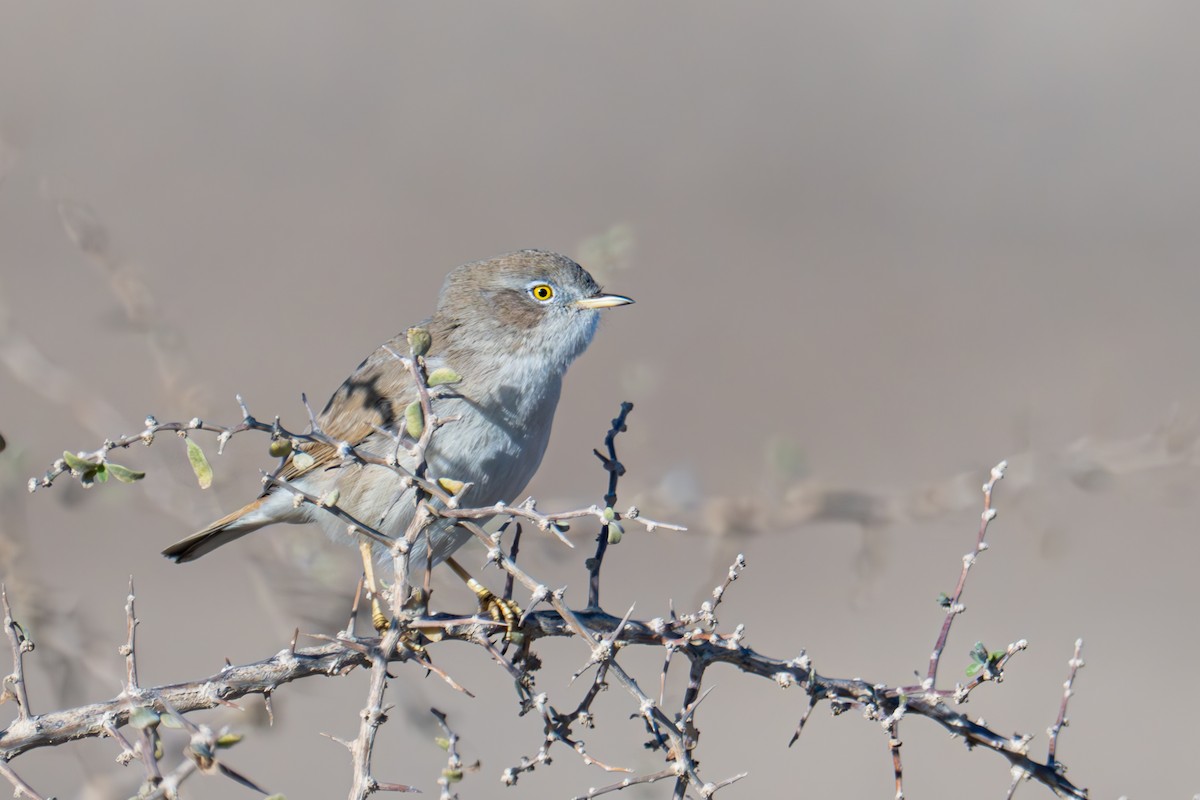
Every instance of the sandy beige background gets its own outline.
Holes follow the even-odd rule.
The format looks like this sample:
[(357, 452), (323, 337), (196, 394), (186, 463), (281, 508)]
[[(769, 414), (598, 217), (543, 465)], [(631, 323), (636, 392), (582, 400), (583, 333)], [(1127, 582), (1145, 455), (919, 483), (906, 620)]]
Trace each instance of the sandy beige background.
[[(35, 711), (116, 694), (126, 578), (138, 579), (143, 681), (163, 684), (271, 655), (295, 629), (331, 633), (342, 623), (354, 557), (294, 528), (271, 531), (184, 568), (166, 563), (157, 550), (254, 494), (263, 443), (235, 439), (208, 494), (193, 487), (180, 444), (166, 439), (120, 459), (151, 472), (144, 484), (24, 494), (24, 482), (61, 454), (140, 427), (143, 415), (237, 421), (236, 392), (259, 414), (302, 426), (301, 390), (321, 401), (375, 344), (429, 312), (445, 270), (462, 262), (529, 245), (590, 256), (610, 287), (639, 301), (609, 316), (593, 348), (571, 372), (548, 457), (530, 490), (552, 509), (595, 502), (604, 481), (591, 456), (620, 400), (633, 400), (622, 499), (693, 526), (687, 535), (631, 533), (612, 554), (605, 599), (647, 617), (694, 605), (740, 549), (751, 564), (722, 613), (726, 629), (745, 621), (749, 645), (785, 657), (807, 648), (821, 672), (897, 684), (924, 668), (941, 619), (933, 598), (951, 587), (977, 525), (978, 497), (950, 491), (954, 479), (975, 488), (992, 462), (1013, 457), (989, 551), (972, 577), (942, 673), (961, 676), (971, 644), (1031, 640), (1002, 685), (983, 687), (968, 707), (1002, 731), (1032, 732), (1042, 753), (1075, 637), (1086, 639), (1086, 661), (1059, 754), (1094, 797), (1189, 797), (1200, 789), (1188, 678), (1198, 658), (1193, 420), (1200, 407), (1196, 362), (1200, 162), (1194, 3), (601, 4), (9, 3), (0, 4), (0, 238), (2, 497), (6, 571), (41, 646), (28, 663)], [(805, 697), (723, 669), (711, 673), (699, 756), (710, 779), (750, 771), (726, 797), (891, 797), (891, 765), (879, 726), (821, 708), (796, 748), (786, 747)], [(401, 706), (379, 740), (377, 775), (434, 790), (444, 755), (433, 744), (429, 704), (445, 709), (482, 769), (461, 784), (461, 797), (565, 797), (611, 781), (562, 749), (553, 765), (504, 793), (498, 773), (537, 746), (538, 720), (519, 718), (505, 677), (478, 652), (449, 647), (436, 658), (481, 697), (471, 701), (406, 667), (389, 697)], [(289, 798), (344, 797), (349, 759), (319, 732), (352, 737), (367, 682), (307, 681), (280, 692), (275, 730), (255, 728), (256, 713), (230, 718), (248, 737), (228, 763)], [(903, 728), (909, 797), (1003, 796), (1009, 778), (1002, 758), (965, 750), (932, 725), (913, 719)], [(32, 753), (15, 764), (42, 792), (62, 797), (126, 797), (137, 774), (115, 766), (110, 741)], [(762, 504), (794, 486), (819, 499), (827, 486), (859, 492), (868, 522), (755, 520), (730, 532), (729, 497)], [(630, 699), (614, 688), (587, 743), (597, 758), (652, 770)], [(581, 587), (584, 552), (528, 539), (529, 564), (554, 582)], [(60, 203), (87, 204), (110, 240), (91, 258), (63, 230)], [(578, 694), (564, 680), (584, 659), (575, 642), (544, 646), (564, 666), (540, 684), (564, 706)], [(192, 798), (251, 796), (224, 780), (190, 781)], [(660, 653), (625, 656), (647, 684), (656, 685)], [(449, 583), (440, 597), (449, 606), (469, 604)], [(628, 796), (668, 797), (661, 785)]]

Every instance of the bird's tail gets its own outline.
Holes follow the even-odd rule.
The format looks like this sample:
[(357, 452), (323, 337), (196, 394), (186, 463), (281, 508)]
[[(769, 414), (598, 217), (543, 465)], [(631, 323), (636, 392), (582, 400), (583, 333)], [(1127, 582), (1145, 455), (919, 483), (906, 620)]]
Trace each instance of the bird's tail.
[(264, 496), (248, 504), (242, 508), (214, 522), (205, 528), (178, 542), (165, 549), (162, 554), (173, 561), (180, 563), (194, 560), (223, 545), (279, 520), (271, 517), (262, 512), (261, 508), (268, 497)]

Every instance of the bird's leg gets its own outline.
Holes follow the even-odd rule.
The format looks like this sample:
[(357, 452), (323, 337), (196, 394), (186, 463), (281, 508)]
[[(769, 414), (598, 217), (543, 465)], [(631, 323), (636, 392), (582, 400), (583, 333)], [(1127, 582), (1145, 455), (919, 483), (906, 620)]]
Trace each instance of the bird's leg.
[(446, 558), (445, 562), (467, 585), (477, 595), (481, 612), (485, 612), (495, 621), (506, 625), (505, 641), (518, 641), (521, 637), (517, 628), (523, 611), (514, 600), (498, 597), (472, 577), (468, 571), (452, 558)]
[(372, 623), (376, 631), (381, 634), (389, 628), (389, 616), (385, 614), (379, 600), (380, 593), (374, 570), (373, 545), (368, 541), (364, 539), (359, 542), (359, 546), (364, 568), (365, 581), (368, 595), (371, 603)]

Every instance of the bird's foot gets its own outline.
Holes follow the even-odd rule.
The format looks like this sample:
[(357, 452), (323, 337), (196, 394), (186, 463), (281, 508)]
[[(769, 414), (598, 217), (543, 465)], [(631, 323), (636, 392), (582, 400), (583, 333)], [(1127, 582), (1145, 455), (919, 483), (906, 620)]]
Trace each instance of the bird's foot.
[(377, 597), (372, 597), (371, 601), (372, 615), (372, 624), (376, 632), (381, 635), (387, 631), (390, 627), (390, 617), (383, 611), (382, 606)]
[(481, 613), (485, 613), (498, 623), (502, 623), (506, 626), (505, 641), (519, 644), (524, 637), (519, 627), (523, 611), (516, 602), (510, 599), (498, 597), (488, 589), (472, 578), (467, 584), (477, 596)]

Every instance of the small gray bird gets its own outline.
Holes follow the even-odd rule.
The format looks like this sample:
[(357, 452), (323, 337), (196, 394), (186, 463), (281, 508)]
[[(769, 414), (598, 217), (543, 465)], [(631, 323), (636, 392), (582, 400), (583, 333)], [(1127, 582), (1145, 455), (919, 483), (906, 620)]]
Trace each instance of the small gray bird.
[[(626, 296), (603, 294), (589, 273), (569, 258), (551, 252), (525, 250), (454, 268), (443, 285), (435, 314), (420, 325), (431, 333), (432, 343), (425, 360), (429, 371), (448, 366), (462, 378), (442, 396), (435, 396), (433, 407), (437, 417), (461, 416), (438, 429), (426, 454), (429, 477), (452, 479), (472, 484), (462, 498), (463, 506), (485, 507), (501, 501), (514, 502), (538, 468), (547, 445), (564, 375), (570, 363), (586, 349), (596, 330), (601, 309), (632, 303)], [(325, 435), (378, 455), (394, 452), (394, 441), (376, 428), (392, 431), (404, 425), (404, 409), (419, 396), (407, 369), (388, 351), (409, 352), (403, 332), (372, 353), (336, 391), (317, 420)], [(414, 489), (405, 489), (398, 474), (382, 466), (344, 464), (335, 447), (306, 443), (301, 467), (291, 454), (280, 476), (311, 495), (321, 496), (336, 488), (339, 506), (359, 520), (391, 536), (403, 536), (414, 512)], [(190, 561), (269, 524), (316, 522), (333, 538), (350, 541), (345, 522), (309, 504), (295, 506), (292, 493), (272, 487), (251, 503), (166, 549), (162, 554), (178, 562)], [(427, 529), (433, 564), (446, 559), (471, 536), (450, 520), (438, 519)], [(425, 568), (425, 536), (421, 536), (410, 554), (410, 566)], [(403, 449), (400, 464), (410, 470), (416, 465)]]

